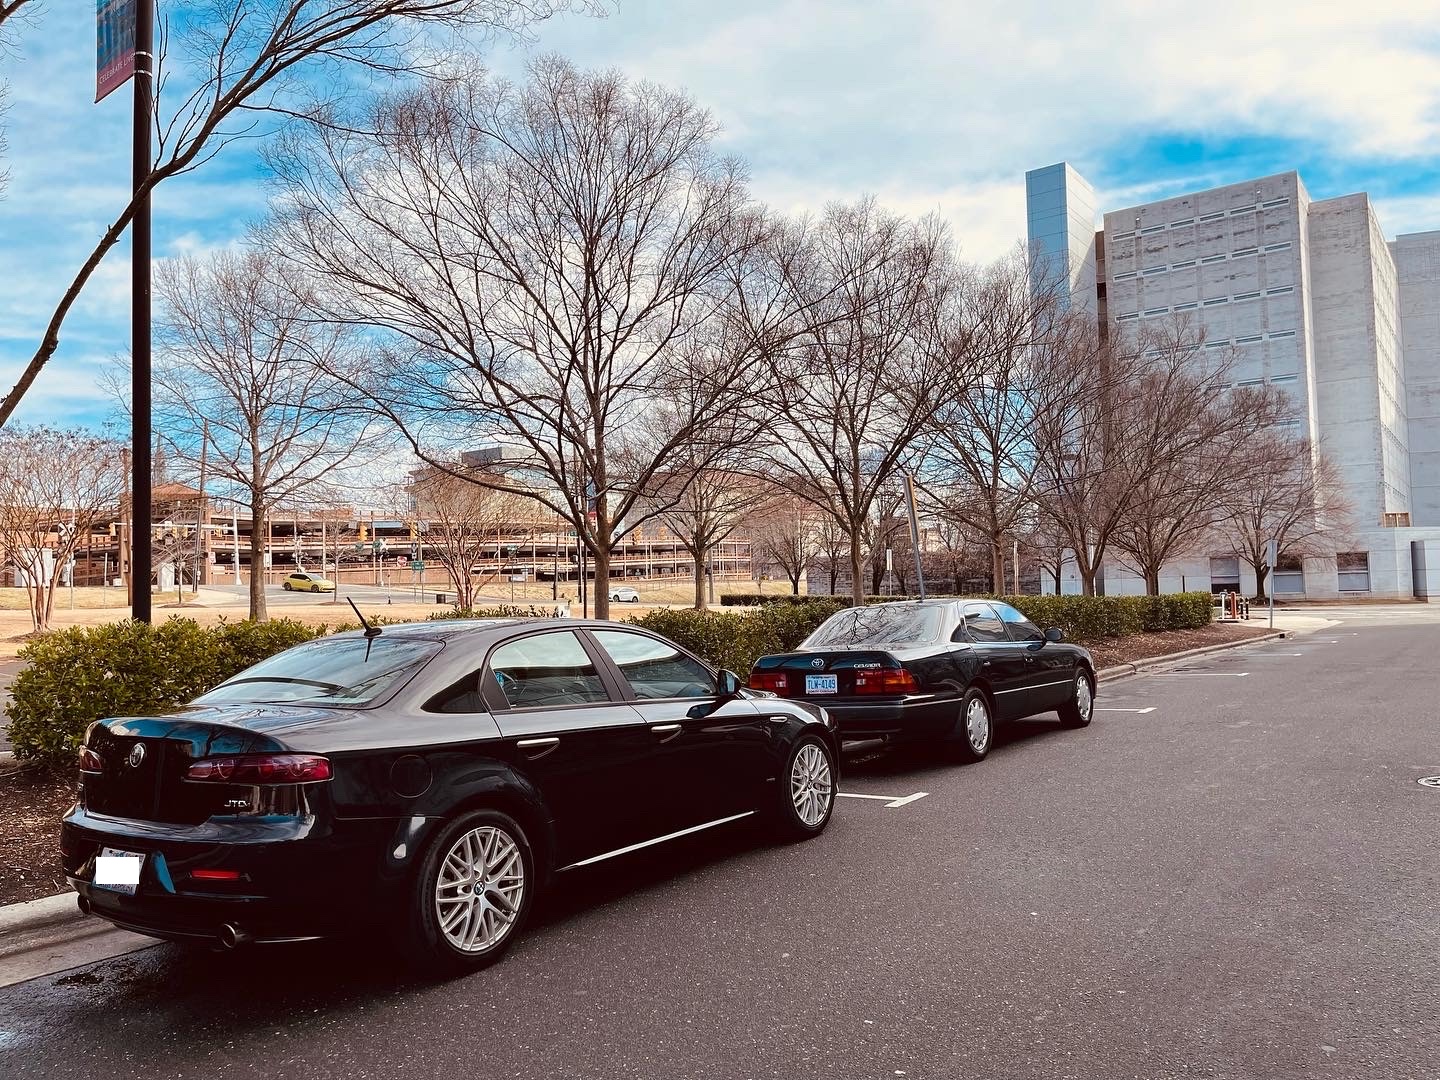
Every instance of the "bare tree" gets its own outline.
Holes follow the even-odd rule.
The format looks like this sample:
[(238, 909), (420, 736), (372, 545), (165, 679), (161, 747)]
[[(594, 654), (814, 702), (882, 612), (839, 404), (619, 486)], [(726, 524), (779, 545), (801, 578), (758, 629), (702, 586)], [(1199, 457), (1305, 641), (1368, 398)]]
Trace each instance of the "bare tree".
[(773, 467), (795, 494), (832, 516), (848, 542), (852, 601), (863, 604), (865, 532), (881, 492), (915, 453), (917, 439), (931, 413), (942, 376), (954, 357), (948, 356), (944, 323), (954, 283), (949, 236), (934, 218), (912, 223), (882, 210), (871, 198), (854, 205), (830, 207), (811, 236), (806, 261), (793, 275), (802, 325), (767, 354), (767, 403), (777, 418), (768, 451)]
[(361, 326), (386, 345), (355, 386), (402, 432), (417, 455), (435, 468), (452, 469), (459, 450), (495, 442), (516, 449), (524, 467), (481, 480), (495, 489), (532, 499), (572, 524), (594, 558), (596, 615), (607, 615), (610, 556), (621, 535), (666, 511), (660, 477), (709, 469), (726, 449), (705, 431), (712, 417), (729, 413), (752, 374), (757, 336), (735, 310), (763, 224), (751, 206), (739, 165), (712, 152), (713, 120), (684, 95), (613, 74), (588, 74), (550, 58), (534, 65), (529, 82), (520, 87), (482, 77), (423, 87), (383, 102), (361, 125), (325, 128), (307, 142), (292, 142), (277, 160), (291, 209), (277, 238), (284, 254), (320, 283), (318, 308), (335, 324)]
[[(155, 427), (166, 432), (180, 461), (195, 470), (204, 456), (210, 482), (250, 509), (250, 618), (263, 621), (267, 616), (264, 569), (268, 513), (280, 502), (323, 503), (326, 483), (342, 467), (377, 449), (378, 430), (347, 408), (349, 401), (316, 366), (316, 360), (335, 371), (363, 361), (346, 329), (315, 325), (304, 288), (286, 280), (279, 265), (261, 253), (220, 253), (203, 260), (190, 257), (161, 264), (155, 286), (162, 305), (157, 327)], [(118, 379), (116, 389), (122, 393), (129, 381)]]
[(753, 558), (762, 566), (779, 568), (791, 585), (793, 595), (799, 595), (801, 582), (818, 554), (817, 512), (812, 505), (782, 493), (772, 496), (747, 514), (744, 528), (751, 541)]
[(1269, 567), (1266, 560), (1269, 541), (1275, 540), (1281, 560), (1333, 554), (1347, 542), (1351, 507), (1334, 463), (1305, 440), (1279, 433), (1251, 441), (1249, 456), (1253, 466), (1246, 483), (1227, 491), (1223, 504), (1223, 517), (1218, 530), (1232, 552), (1247, 562), (1255, 573), (1258, 601), (1267, 599)]
[(1044, 460), (1037, 447), (1040, 431), (1053, 411), (1074, 406), (1065, 381), (1053, 378), (1057, 356), (1082, 346), (1081, 315), (1061, 312), (1056, 290), (1046, 284), (1022, 252), (970, 274), (960, 292), (961, 326), (954, 348), (964, 356), (940, 393), (926, 433), (924, 488), (929, 510), (963, 525), (969, 534), (983, 537), (989, 546), (993, 591), (1006, 592), (1004, 563), (1010, 542), (1032, 505)]
[(56, 589), (70, 571), (78, 545), (91, 536), (97, 526), (112, 519), (125, 488), (119, 445), (114, 441), (85, 430), (39, 427), (0, 431), (0, 552), (27, 591), (33, 628), (37, 632), (49, 629)]
[(1237, 357), (1231, 348), (1206, 348), (1203, 333), (1183, 320), (1159, 324), (1142, 337), (1143, 359), (1139, 373), (1116, 395), (1125, 432), (1117, 444), (1116, 465), (1128, 497), (1123, 521), (1115, 534), (1115, 544), (1130, 567), (1144, 578), (1147, 594), (1158, 594), (1161, 568), (1172, 559), (1188, 553), (1224, 519), (1227, 499), (1256, 482), (1258, 462), (1252, 450), (1256, 440), (1271, 433), (1288, 412), (1288, 400), (1280, 389), (1268, 386), (1228, 389)]
[[(694, 609), (705, 610), (708, 604), (706, 582), (712, 552), (741, 526), (750, 512), (773, 498), (773, 493), (767, 484), (741, 471), (739, 460), (727, 461), (722, 458), (717, 464), (701, 470), (683, 469), (674, 474), (673, 482), (667, 475), (659, 477), (659, 496), (665, 507), (658, 519), (674, 534), (691, 558), (695, 580)], [(668, 491), (671, 482), (679, 491)], [(713, 576), (709, 588), (713, 594)]]
[(494, 550), (498, 529), (523, 519), (520, 498), (497, 491), (479, 481), (478, 474), (462, 475), (432, 467), (424, 467), (413, 476), (410, 488), (418, 517), (425, 522), (424, 544), (446, 567), (460, 609), (474, 609), (476, 588), (472, 570), (488, 549)]
[[(425, 36), (440, 31), (516, 31), (573, 5), (565, 0), (205, 0), (175, 7), (162, 27), (154, 121), (158, 143), (153, 167), (90, 253), (60, 298), (38, 346), (14, 388), (0, 401), (0, 426), (4, 425), (59, 345), (61, 328), (70, 310), (97, 267), (127, 229), (139, 202), (167, 180), (202, 167), (235, 140), (262, 136), (287, 119), (324, 123), (329, 104), (349, 92), (345, 79), (365, 70), (383, 75), (438, 74), (446, 67), (442, 55), (426, 61)], [(168, 108), (167, 56), (197, 76), (174, 108)]]

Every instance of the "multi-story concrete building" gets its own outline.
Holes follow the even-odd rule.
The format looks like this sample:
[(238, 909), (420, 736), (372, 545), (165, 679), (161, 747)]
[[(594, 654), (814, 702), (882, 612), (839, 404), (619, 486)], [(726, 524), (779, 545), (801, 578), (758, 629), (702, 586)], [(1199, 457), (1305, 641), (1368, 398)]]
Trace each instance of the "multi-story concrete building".
[[(1272, 384), (1286, 389), (1295, 405), (1290, 422), (1335, 462), (1353, 511), (1344, 551), (1275, 576), (1276, 594), (1320, 597), (1354, 594), (1390, 597), (1440, 596), (1440, 232), (1401, 236), (1389, 244), (1365, 193), (1313, 201), (1295, 171), (1107, 212), (1087, 244), (1080, 240), (1087, 208), (1096, 205), (1093, 189), (1066, 163), (1027, 173), (1030, 242), (1046, 273), (1070, 291), (1071, 307), (1093, 311), (1104, 326), (1141, 328), (1149, 320), (1192, 317), (1204, 331), (1207, 349), (1234, 350), (1233, 386)], [(1177, 561), (1161, 587), (1255, 588), (1249, 569), (1225, 552)], [(1108, 592), (1142, 592), (1137, 576), (1115, 563), (1104, 568)]]

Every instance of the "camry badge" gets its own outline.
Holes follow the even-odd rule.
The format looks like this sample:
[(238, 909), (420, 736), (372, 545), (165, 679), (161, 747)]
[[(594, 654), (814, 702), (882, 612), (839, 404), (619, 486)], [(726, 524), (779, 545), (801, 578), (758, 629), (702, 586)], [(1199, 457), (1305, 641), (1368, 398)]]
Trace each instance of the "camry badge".
[(825, 667), (825, 660), (818, 657), (812, 660), (812, 667), (818, 669)]
[(127, 758), (127, 762), (130, 767), (138, 767), (143, 763), (146, 753), (145, 745), (137, 743), (132, 748)]

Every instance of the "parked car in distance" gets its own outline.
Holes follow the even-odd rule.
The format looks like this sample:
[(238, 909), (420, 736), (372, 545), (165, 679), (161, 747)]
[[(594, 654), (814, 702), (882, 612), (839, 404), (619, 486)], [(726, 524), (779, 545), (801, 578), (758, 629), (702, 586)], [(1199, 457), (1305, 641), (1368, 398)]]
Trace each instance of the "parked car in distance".
[(638, 603), (640, 599), (638, 591), (632, 587), (624, 586), (610, 588), (609, 598), (613, 602), (625, 602)]
[(335, 582), (328, 579), (302, 571), (297, 571), (287, 576), (282, 583), (282, 587), (287, 591), (300, 591), (317, 593), (322, 592), (333, 592), (336, 588)]
[(1091, 722), (1096, 685), (1094, 661), (1086, 649), (1062, 642), (1059, 629), (1042, 630), (1011, 606), (997, 601), (944, 599), (887, 603), (845, 609), (830, 617), (792, 653), (759, 657), (749, 675), (748, 686), (786, 698), (824, 705), (843, 740), (882, 739), (892, 742), (954, 742), (964, 760), (978, 761), (989, 754), (997, 721), (1015, 720), (1055, 709), (1066, 727), (1084, 727)]
[(372, 628), (317, 639), (268, 658), (175, 712), (100, 720), (90, 726), (80, 750), (80, 798), (62, 820), (63, 869), (85, 911), (142, 934), (223, 947), (318, 938), (363, 929), (398, 943), (407, 956), (440, 971), (480, 967), (502, 954), (552, 877), (699, 831), (755, 820), (781, 839), (804, 840), (824, 831), (833, 810), (839, 746), (824, 709), (747, 691), (733, 672), (715, 671), (671, 642), (636, 627), (600, 621), (461, 620)]

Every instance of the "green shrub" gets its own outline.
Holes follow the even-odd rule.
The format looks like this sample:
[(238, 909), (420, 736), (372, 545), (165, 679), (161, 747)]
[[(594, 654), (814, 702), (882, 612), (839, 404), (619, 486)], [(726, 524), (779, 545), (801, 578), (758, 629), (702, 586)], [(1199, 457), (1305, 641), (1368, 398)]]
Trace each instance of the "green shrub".
[(27, 663), (11, 685), (9, 737), (20, 759), (62, 761), (74, 754), (89, 724), (104, 717), (148, 714), (181, 705), (263, 658), (326, 633), (326, 627), (312, 628), (286, 618), (263, 624), (243, 622), (206, 628), (176, 615), (156, 626), (129, 620), (92, 627), (76, 627), (49, 633), (23, 646), (18, 657)]
[(1092, 642), (1139, 633), (1202, 627), (1209, 624), (1212, 616), (1212, 598), (1202, 591), (1162, 596), (1087, 597), (1083, 596), (1008, 596), (1000, 598), (1015, 607), (1042, 628), (1059, 627), (1068, 639), (1079, 643)]
[(514, 619), (555, 618), (554, 608), (538, 608), (534, 606), (500, 605), (495, 607), (476, 609), (454, 609), (433, 613), (426, 617), (426, 621), (439, 621), (461, 619)]
[(768, 604), (747, 612), (698, 611), (691, 609), (658, 610), (626, 620), (669, 638), (713, 665), (745, 675), (760, 655), (793, 650), (830, 615), (844, 607), (843, 603), (825, 599), (798, 604)]

